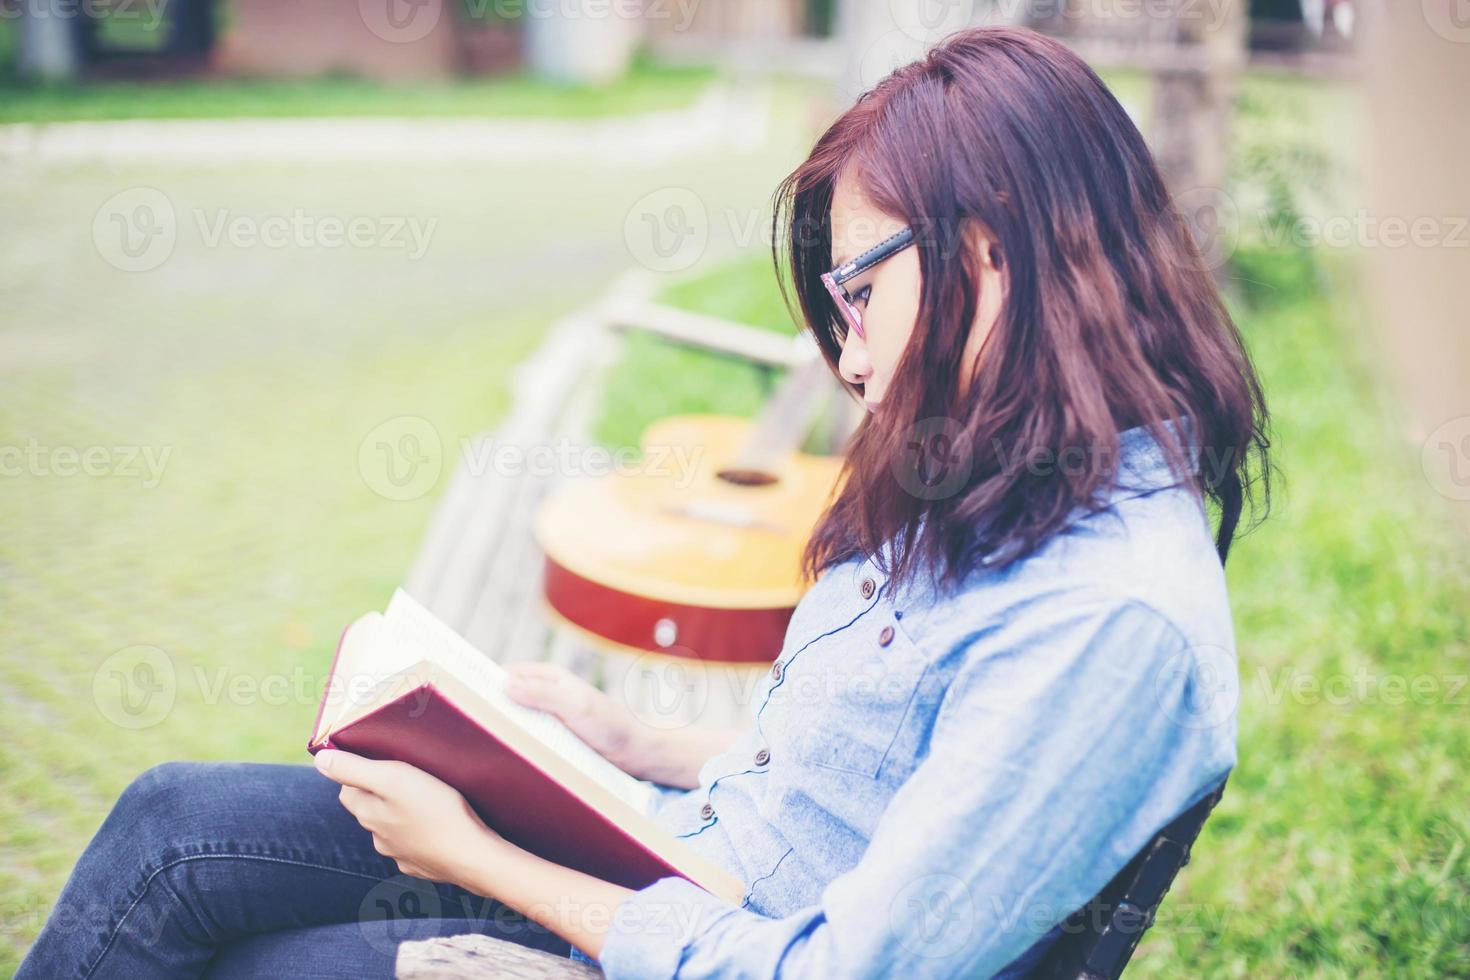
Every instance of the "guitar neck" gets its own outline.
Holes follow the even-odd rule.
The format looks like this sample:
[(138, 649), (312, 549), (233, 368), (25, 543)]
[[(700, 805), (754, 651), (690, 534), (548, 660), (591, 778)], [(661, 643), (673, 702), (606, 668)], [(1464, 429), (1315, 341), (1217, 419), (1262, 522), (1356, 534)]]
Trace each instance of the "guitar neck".
[(789, 371), (755, 420), (750, 436), (737, 453), (733, 468), (744, 471), (774, 472), (801, 444), (821, 409), (832, 393), (831, 380), (825, 361), (818, 356)]

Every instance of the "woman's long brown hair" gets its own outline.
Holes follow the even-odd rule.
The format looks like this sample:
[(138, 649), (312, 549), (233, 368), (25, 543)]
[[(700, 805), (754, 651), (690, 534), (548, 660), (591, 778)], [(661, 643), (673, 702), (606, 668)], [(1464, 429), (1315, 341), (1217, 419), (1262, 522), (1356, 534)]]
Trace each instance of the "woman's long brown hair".
[[(926, 568), (933, 582), (954, 582), (978, 567), (1003, 567), (1031, 553), (1079, 514), (1102, 509), (1116, 481), (1120, 431), (1142, 425), (1158, 440), (1177, 479), (1217, 504), (1216, 546), (1223, 562), (1247, 504), (1263, 516), (1267, 500), (1266, 409), (1256, 373), (1197, 248), (1135, 124), (1093, 71), (1063, 44), (1027, 29), (977, 28), (954, 35), (867, 92), (820, 137), (809, 157), (777, 188), (774, 225), (778, 274), (787, 265), (802, 315), (834, 373), (841, 353), (840, 322), (819, 277), (832, 266), (830, 211), (837, 176), (849, 168), (876, 207), (914, 226), (923, 282), (917, 322), (878, 415), (868, 415), (848, 446), (843, 481), (807, 546), (804, 562), (808, 577), (859, 553), (874, 557), (898, 584)], [(997, 244), (1007, 295), (966, 386), (960, 363), (979, 301), (978, 259), (964, 230), (978, 221)], [(937, 449), (940, 481), (921, 472)]]

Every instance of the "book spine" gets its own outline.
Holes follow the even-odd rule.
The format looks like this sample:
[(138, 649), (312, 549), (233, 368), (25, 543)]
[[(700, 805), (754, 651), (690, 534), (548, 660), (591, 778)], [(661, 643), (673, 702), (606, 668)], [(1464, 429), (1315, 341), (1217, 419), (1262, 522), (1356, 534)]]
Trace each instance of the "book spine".
[[(350, 624), (341, 630), (324, 686), (316, 715), (311, 730), (314, 738), (315, 734), (320, 728), (327, 700), (331, 693), (333, 682), (347, 632), (350, 628)], [(313, 755), (318, 748), (331, 747), (329, 735), (325, 742), (313, 747), (312, 738), (308, 738), (307, 749)]]
[(309, 742), (307, 745), (307, 751), (313, 756), (318, 752), (325, 749), (330, 749), (335, 750), (339, 748), (332, 740), (330, 733), (323, 741), (316, 743)]

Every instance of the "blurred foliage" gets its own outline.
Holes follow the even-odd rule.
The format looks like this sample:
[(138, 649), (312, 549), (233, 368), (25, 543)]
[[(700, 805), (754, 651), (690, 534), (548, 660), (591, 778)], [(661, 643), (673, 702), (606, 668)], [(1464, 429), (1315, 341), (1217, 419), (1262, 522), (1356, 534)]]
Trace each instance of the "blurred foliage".
[(640, 60), (626, 77), (606, 86), (574, 86), (542, 81), (522, 73), (439, 83), (417, 82), (385, 83), (341, 75), (307, 80), (221, 79), (159, 83), (105, 82), (58, 85), (0, 84), (0, 123), (110, 119), (358, 116), (459, 117), (541, 117), (584, 118), (686, 107), (714, 77), (712, 70), (696, 67), (667, 67)]
[[(1243, 87), (1233, 160), (1240, 237), (1229, 272), (1232, 308), (1263, 378), (1273, 416), (1271, 435), (1278, 479), (1271, 517), (1237, 544), (1228, 570), (1241, 671), (1239, 763), (1222, 802), (1128, 972), (1137, 977), (1470, 977), (1470, 802), (1465, 785), (1470, 726), (1470, 568), (1443, 501), (1426, 482), (1393, 400), (1381, 387), (1364, 342), (1363, 250), (1299, 246), (1288, 231), (1308, 215), (1334, 212), (1355, 176), (1340, 153), (1352, 146), (1351, 103), (1339, 85), (1256, 74)], [(599, 433), (613, 442), (632, 442), (645, 422), (665, 413), (708, 410), (748, 416), (759, 408), (760, 390), (750, 368), (635, 337), (613, 376)], [(790, 329), (767, 255), (757, 254), (669, 289), (666, 301), (770, 327)]]
[[(167, 471), (155, 487), (124, 475), (0, 475), (0, 901), (0, 977), (7, 976), (49, 912), (70, 868), (124, 786), (147, 766), (172, 758), (305, 762), (304, 742), (342, 624), (385, 601), (405, 573), (435, 506), (435, 494), (404, 501), (376, 494), (359, 461), (368, 436), (389, 419), (422, 418), (437, 431), (438, 492), (446, 489), (463, 439), (495, 425), (512, 397), (511, 377), (557, 317), (591, 301), (633, 261), (624, 231), (629, 208), (655, 188), (681, 185), (699, 193), (713, 215), (749, 210), (785, 172), (803, 134), (795, 100), (774, 106), (770, 141), (733, 154), (725, 148), (620, 163), (552, 153), (537, 161), (224, 161), (201, 166), (147, 162), (15, 170), (0, 186), (0, 445), (168, 451)], [(312, 241), (250, 246), (210, 240), (203, 226), (222, 216), (254, 223), (299, 213), (317, 219), (392, 215), (433, 226), (427, 250), (417, 260), (395, 247), (332, 247)], [(175, 208), (178, 234), (166, 263), (147, 272), (126, 272), (108, 264), (94, 235), (98, 211), (122, 189), (157, 187)], [(168, 718), (146, 728), (122, 728), (102, 712), (97, 692), (114, 653), (142, 643), (168, 655), (178, 684)], [(670, 97), (692, 97), (698, 84), (669, 83)]]
[[(1470, 568), (1451, 530), (1444, 501), (1433, 495), (1418, 468), (1417, 446), (1406, 443), (1342, 312), (1358, 305), (1353, 282), (1360, 257), (1252, 245), (1238, 252), (1233, 269), (1243, 297), (1234, 311), (1262, 374), (1273, 414), (1273, 452), (1279, 478), (1272, 515), (1233, 550), (1229, 575), (1241, 670), (1240, 762), (1219, 807), (1128, 973), (1140, 977), (1470, 977), (1470, 809), (1464, 787), (1470, 732)], [(661, 414), (708, 410), (748, 416), (760, 406), (751, 368), (636, 337), (614, 375), (600, 432), (618, 442)], [(753, 322), (776, 326), (783, 318), (769, 261), (758, 255), (692, 281), (666, 298), (706, 312), (721, 293), (735, 298), (725, 312), (748, 311)], [(1340, 296), (1323, 293), (1317, 266), (1324, 264)]]
[[(57, 445), (155, 444), (179, 449), (168, 481), (146, 493), (124, 481), (11, 480), (0, 486), (0, 605), (7, 619), (1, 663), (0, 782), (9, 805), (0, 809), (0, 969), (12, 965), (117, 792), (144, 764), (172, 757), (302, 760), (301, 744), (337, 628), (396, 584), (434, 502), (385, 502), (364, 488), (355, 457), (362, 435), (384, 419), (408, 414), (436, 420), (449, 448), (505, 409), (511, 366), (532, 350), (546, 321), (573, 301), (557, 262), (574, 236), (613, 250), (625, 208), (655, 176), (583, 187), (566, 166), (544, 172), (242, 173), (169, 180), (181, 204), (213, 203), (265, 213), (282, 186), (318, 186), (318, 211), (351, 213), (387, 185), (446, 226), (433, 263), (407, 270), (381, 256), (210, 255), (187, 247), (154, 279), (104, 269), (83, 230), (118, 178), (89, 172), (62, 175), (48, 189), (17, 182), (0, 199), (13, 233), (3, 245), (9, 361), (0, 367), (0, 444), (35, 438)], [(1229, 573), (1241, 668), (1240, 763), (1222, 803), (1129, 971), (1133, 977), (1470, 977), (1470, 807), (1465, 788), (1470, 662), (1470, 568), (1362, 345), (1361, 253), (1268, 242), (1252, 225), (1234, 255), (1235, 312), (1268, 388), (1280, 481), (1273, 516), (1235, 548)], [(684, 103), (707, 75), (643, 68), (613, 92), (552, 91), (520, 78), (401, 88), (351, 81), (0, 90), (0, 116), (8, 120), (276, 114), (586, 114)], [(1244, 213), (1270, 222), (1323, 209), (1353, 176), (1321, 145), (1346, 143), (1341, 89), (1323, 83), (1253, 75), (1242, 94), (1233, 168)], [(610, 376), (598, 438), (632, 445), (649, 420), (680, 411), (756, 412), (766, 394), (760, 371), (636, 335)], [(130, 643), (154, 643), (175, 658), (180, 700), (163, 724), (127, 733), (105, 722), (91, 698), (99, 658)], [(765, 253), (669, 287), (664, 301), (786, 332), (793, 330)], [(708, 185), (748, 203), (753, 165), (736, 159), (709, 164)], [(303, 683), (282, 702), (228, 694), (232, 680)], [(579, 268), (623, 266), (628, 257), (578, 254)], [(497, 226), (525, 228), (520, 238), (491, 233)], [(1397, 678), (1426, 693), (1395, 695)], [(0, 59), (13, 22), (0, 20)]]

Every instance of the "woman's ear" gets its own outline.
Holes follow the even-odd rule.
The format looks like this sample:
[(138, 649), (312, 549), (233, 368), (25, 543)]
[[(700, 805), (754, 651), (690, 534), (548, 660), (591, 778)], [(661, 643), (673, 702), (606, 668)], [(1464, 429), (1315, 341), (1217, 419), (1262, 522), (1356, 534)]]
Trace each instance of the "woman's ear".
[(966, 219), (965, 238), (967, 244), (978, 257), (983, 267), (988, 270), (999, 271), (1004, 268), (1004, 257), (1000, 246), (987, 226), (976, 219)]

